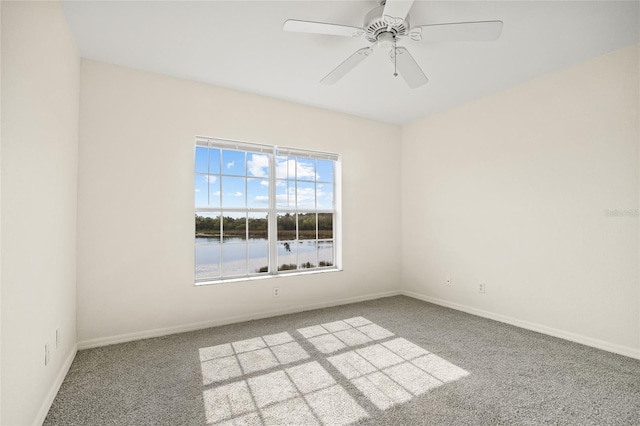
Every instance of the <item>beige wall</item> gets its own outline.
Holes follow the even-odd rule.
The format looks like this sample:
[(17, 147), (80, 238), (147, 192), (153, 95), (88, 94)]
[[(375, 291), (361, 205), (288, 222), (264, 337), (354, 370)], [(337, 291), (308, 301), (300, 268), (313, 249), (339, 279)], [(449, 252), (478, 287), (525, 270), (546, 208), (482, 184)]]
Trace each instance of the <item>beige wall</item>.
[[(638, 216), (639, 200), (639, 79), (638, 46), (630, 47), (529, 82), (450, 111), (402, 127), (402, 288), (429, 300), (640, 358), (640, 308)], [(606, 210), (633, 210), (630, 217), (607, 217)], [(478, 293), (478, 282), (486, 280), (486, 294)], [(444, 285), (447, 274), (453, 276), (453, 286)]]
[[(213, 324), (224, 321), (397, 291), (399, 264), (400, 168), (399, 127), (212, 86), (83, 59), (81, 69), (78, 238), (78, 334), (81, 345), (92, 345), (186, 329), (197, 323)], [(195, 135), (201, 135), (342, 153), (343, 167), (343, 272), (194, 287), (193, 214), (193, 162)], [(280, 286), (281, 297), (272, 297), (272, 287)]]
[[(76, 328), (75, 320), (77, 161), (79, 91), (79, 57), (59, 2), (10, 2), (2, 1), (2, 109), (1, 200), (2, 310), (2, 425), (24, 425), (41, 422), (75, 352)], [(48, 366), (44, 366), (44, 346), (47, 341), (51, 346), (51, 360)], [(55, 334), (56, 327), (62, 331), (61, 347), (56, 348)]]

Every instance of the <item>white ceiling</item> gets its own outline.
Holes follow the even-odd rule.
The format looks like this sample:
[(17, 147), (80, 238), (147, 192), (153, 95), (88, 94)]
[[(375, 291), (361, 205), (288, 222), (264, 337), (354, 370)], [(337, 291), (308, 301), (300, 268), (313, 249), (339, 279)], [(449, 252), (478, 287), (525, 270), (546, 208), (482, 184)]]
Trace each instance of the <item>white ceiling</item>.
[(536, 77), (640, 41), (640, 1), (604, 1), (496, 1), (416, 1), (409, 14), (412, 25), (483, 20), (503, 20), (504, 26), (501, 38), (497, 42), (429, 43), (404, 42), (431, 81), (426, 85), (411, 91), (400, 77), (393, 78), (393, 67), (386, 54), (380, 49), (334, 86), (321, 85), (319, 80), (356, 50), (369, 45), (366, 39), (285, 32), (281, 29), (287, 18), (335, 23), (361, 27), (364, 15), (379, 4), (375, 1), (235, 1), (168, 2), (160, 1), (97, 1), (63, 2), (65, 13), (80, 50), (82, 57), (213, 84), (392, 123), (401, 124), (447, 109)]

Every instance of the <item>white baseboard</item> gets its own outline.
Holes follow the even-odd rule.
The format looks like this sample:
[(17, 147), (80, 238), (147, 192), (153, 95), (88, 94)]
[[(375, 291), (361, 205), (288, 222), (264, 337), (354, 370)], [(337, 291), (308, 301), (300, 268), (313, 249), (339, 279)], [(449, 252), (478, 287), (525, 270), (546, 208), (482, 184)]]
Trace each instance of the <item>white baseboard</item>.
[(640, 350), (608, 342), (546, 326), (479, 309), (456, 303), (424, 295), (403, 289), (400, 294), (410, 297), (471, 314), (505, 323), (519, 327), (552, 336), (622, 355), (640, 360)]
[(39, 410), (33, 423), (34, 426), (40, 426), (42, 425), (61, 386), (70, 368), (78, 350), (78, 345), (75, 344), (63, 364), (57, 376), (45, 398)]
[(389, 291), (319, 303), (260, 312), (217, 319), (208, 321), (155, 329), (101, 338), (86, 340), (78, 343), (78, 350), (86, 349), (144, 339), (209, 328), (212, 327), (265, 318), (336, 306), (400, 295), (400, 290)]

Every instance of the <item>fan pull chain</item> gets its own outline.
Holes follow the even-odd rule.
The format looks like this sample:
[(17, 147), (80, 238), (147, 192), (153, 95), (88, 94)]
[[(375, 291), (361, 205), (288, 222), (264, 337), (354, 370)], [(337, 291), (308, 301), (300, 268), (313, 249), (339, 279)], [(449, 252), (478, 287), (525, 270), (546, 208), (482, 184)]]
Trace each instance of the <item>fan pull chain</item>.
[(396, 77), (398, 76), (397, 69), (397, 52), (396, 43), (396, 39), (394, 38), (393, 48), (394, 50), (394, 76)]

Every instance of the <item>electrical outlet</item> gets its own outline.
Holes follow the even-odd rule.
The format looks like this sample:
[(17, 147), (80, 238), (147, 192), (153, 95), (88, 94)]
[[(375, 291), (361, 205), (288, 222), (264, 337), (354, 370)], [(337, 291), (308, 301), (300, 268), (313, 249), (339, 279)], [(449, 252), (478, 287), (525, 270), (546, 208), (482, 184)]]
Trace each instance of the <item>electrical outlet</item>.
[(452, 280), (450, 276), (447, 276), (446, 279), (446, 283), (447, 285), (451, 285), (452, 284)]
[(60, 347), (61, 343), (61, 332), (59, 328), (57, 328), (56, 331), (56, 349), (58, 349)]
[(485, 284), (484, 282), (480, 282), (479, 284), (478, 291), (481, 293), (485, 293)]
[(279, 287), (274, 287), (273, 290), (273, 296), (275, 297), (279, 297), (280, 294)]
[(46, 367), (49, 363), (50, 359), (50, 353), (49, 344), (47, 343), (45, 343), (45, 347), (44, 348), (45, 352), (44, 363)]

